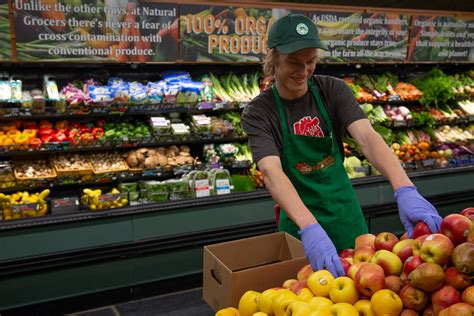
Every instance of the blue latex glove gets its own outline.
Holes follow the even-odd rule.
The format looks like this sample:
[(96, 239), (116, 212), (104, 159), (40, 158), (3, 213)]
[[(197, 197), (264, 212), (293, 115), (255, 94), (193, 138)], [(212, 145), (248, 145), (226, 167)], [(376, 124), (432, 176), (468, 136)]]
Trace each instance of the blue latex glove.
[(433, 234), (440, 230), (440, 226), (442, 219), (432, 204), (429, 202), (419, 194), (415, 186), (400, 186), (395, 192), (395, 198), (397, 202), (399, 210), (400, 219), (406, 230), (409, 238), (412, 238), (414, 226), (417, 222), (422, 221), (426, 223)]
[(311, 224), (299, 231), (303, 245), (305, 253), (314, 271), (325, 269), (331, 272), (334, 277), (344, 276), (345, 274), (344, 270), (336, 249), (333, 243), (330, 239), (325, 231), (319, 223)]

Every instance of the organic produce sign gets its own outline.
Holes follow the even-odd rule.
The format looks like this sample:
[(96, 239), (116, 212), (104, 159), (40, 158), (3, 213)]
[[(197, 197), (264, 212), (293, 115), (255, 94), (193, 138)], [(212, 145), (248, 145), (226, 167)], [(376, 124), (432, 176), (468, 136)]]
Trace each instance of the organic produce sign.
[(172, 4), (141, 2), (132, 2), (117, 0), (53, 0), (49, 1), (21, 0), (14, 0), (14, 24), (16, 37), (17, 61), (39, 61), (130, 62), (174, 61), (177, 54), (177, 46), (173, 36), (173, 23), (176, 19), (177, 13), (177, 5)]
[(267, 49), (267, 36), (269, 28), (276, 19), (289, 13), (286, 9), (263, 9), (234, 7), (192, 5), (184, 5), (180, 7), (181, 19), (180, 27), (181, 51), (181, 58), (185, 61), (239, 62), (258, 62), (262, 61)]
[(404, 61), (406, 58), (406, 49), (408, 38), (409, 16), (400, 14), (364, 13), (320, 12), (310, 13), (310, 17), (317, 26), (322, 40), (330, 51), (321, 51), (322, 60), (335, 62), (354, 61), (366, 62), (373, 61)]
[(410, 42), (407, 60), (412, 61), (474, 61), (474, 19), (463, 19), (452, 17), (445, 17), (441, 16), (437, 17), (429, 16), (413, 16), (411, 25)]
[(10, 32), (10, 26), (9, 13), (8, 0), (1, 0), (0, 3), (0, 61), (7, 61), (11, 59), (11, 53)]

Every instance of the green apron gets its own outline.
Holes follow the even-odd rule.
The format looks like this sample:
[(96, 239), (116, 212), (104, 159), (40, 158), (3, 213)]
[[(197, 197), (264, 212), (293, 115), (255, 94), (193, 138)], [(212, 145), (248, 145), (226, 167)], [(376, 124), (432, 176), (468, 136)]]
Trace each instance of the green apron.
[[(319, 111), (325, 122), (330, 135), (323, 138), (306, 136), (289, 133), (283, 104), (277, 92), (276, 85), (272, 87), (279, 113), (282, 129), (282, 169), (289, 178), (303, 202), (314, 215), (330, 237), (338, 251), (347, 248), (353, 248), (356, 236), (369, 232), (368, 231), (362, 212), (351, 183), (344, 168), (342, 159), (336, 141), (333, 136), (333, 128), (327, 111), (314, 85), (308, 80), (308, 86), (314, 97)], [(281, 212), (278, 227), (280, 231), (285, 231), (300, 239), (297, 225), (289, 219), (285, 212)]]

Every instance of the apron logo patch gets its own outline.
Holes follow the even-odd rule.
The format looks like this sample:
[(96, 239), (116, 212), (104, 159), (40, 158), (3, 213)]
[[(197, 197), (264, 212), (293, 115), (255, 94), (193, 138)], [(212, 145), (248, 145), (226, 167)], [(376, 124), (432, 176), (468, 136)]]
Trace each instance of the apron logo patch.
[(317, 116), (313, 118), (309, 116), (308, 116), (301, 118), (299, 121), (294, 123), (293, 126), (294, 134), (298, 135), (314, 137), (320, 137), (320, 138), (324, 137), (324, 133), (319, 125), (320, 122)]
[(304, 175), (307, 174), (323, 169), (327, 168), (335, 163), (335, 160), (333, 156), (328, 156), (322, 160), (317, 163), (313, 166), (310, 164), (304, 162), (298, 163), (297, 163), (295, 167), (300, 173)]

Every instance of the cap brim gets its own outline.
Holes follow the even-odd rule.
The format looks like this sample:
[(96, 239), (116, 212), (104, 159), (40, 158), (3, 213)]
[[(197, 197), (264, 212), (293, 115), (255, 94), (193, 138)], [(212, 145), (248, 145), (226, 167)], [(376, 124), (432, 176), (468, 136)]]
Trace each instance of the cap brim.
[(328, 49), (321, 41), (317, 40), (302, 40), (294, 42), (293, 42), (286, 44), (276, 46), (277, 50), (281, 53), (286, 54), (290, 54), (299, 50), (307, 48), (320, 48), (318, 49), (328, 50)]

